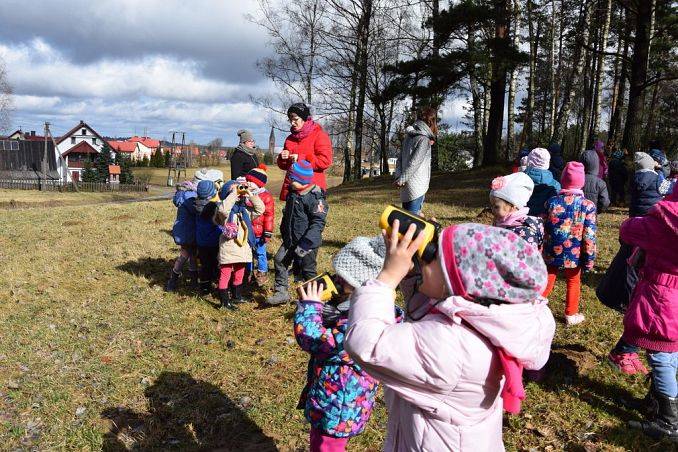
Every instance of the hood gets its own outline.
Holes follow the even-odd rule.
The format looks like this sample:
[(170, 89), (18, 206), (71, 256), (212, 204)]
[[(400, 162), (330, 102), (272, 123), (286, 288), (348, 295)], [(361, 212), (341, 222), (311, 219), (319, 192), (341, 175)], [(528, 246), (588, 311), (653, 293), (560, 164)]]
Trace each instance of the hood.
[(647, 170), (654, 171), (655, 166), (656, 162), (649, 154), (642, 152), (634, 152), (634, 165), (636, 170)]
[(173, 203), (175, 207), (179, 207), (185, 202), (189, 199), (193, 198), (197, 198), (197, 194), (195, 191), (177, 190), (174, 195), (173, 199)]
[(524, 171), (533, 181), (535, 185), (542, 184), (552, 185), (555, 180), (552, 173), (547, 169), (542, 169), (531, 167), (527, 167)]
[(678, 236), (678, 190), (675, 190), (674, 192), (653, 206), (648, 213), (648, 216), (652, 216), (658, 218), (663, 224), (674, 236)]
[(581, 154), (580, 159), (581, 163), (583, 163), (585, 171), (585, 174), (598, 176), (600, 164), (597, 152), (593, 150), (586, 150)]
[(429, 127), (425, 122), (421, 120), (417, 120), (413, 125), (406, 127), (406, 131), (409, 136), (415, 136), (419, 135), (427, 137), (430, 139), (434, 139), (435, 137), (433, 133)]
[(547, 282), (546, 267), (539, 251), (511, 231), (486, 225), (467, 223), (445, 229), (439, 239), (440, 260), (448, 289), (453, 295), (436, 305), (436, 309), (457, 323), (465, 321), (494, 345), (501, 348), (528, 368), (540, 368), (546, 363), (555, 329), (555, 323), (546, 299), (540, 295)]
[(558, 155), (558, 156), (562, 154), (562, 150), (560, 144), (556, 143), (553, 143), (549, 145), (548, 150), (552, 157)]

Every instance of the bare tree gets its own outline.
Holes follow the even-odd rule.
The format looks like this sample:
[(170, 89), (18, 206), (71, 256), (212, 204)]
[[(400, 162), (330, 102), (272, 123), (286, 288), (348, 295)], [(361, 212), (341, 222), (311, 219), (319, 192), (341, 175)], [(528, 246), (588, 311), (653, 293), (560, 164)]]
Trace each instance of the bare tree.
[(0, 57), (0, 132), (8, 132), (11, 125), (11, 114), (13, 110), (13, 104), (12, 97), (13, 91), (8, 79), (4, 60)]

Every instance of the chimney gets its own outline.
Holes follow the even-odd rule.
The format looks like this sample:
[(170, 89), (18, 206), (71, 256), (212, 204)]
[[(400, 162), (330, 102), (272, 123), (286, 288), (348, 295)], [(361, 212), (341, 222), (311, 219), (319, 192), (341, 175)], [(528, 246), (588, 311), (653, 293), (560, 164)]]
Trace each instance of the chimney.
[(36, 131), (32, 130), (31, 132), (30, 130), (30, 134), (33, 138), (36, 134)]

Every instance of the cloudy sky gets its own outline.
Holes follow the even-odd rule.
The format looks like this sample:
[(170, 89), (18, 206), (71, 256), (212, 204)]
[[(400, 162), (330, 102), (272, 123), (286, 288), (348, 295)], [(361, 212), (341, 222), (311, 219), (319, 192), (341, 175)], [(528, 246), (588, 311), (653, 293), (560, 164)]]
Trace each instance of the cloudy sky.
[[(0, 5), (0, 56), (4, 59), (9, 79), (14, 91), (13, 129), (41, 130), (44, 121), (51, 121), (54, 135), (64, 133), (82, 118), (100, 133), (109, 136), (128, 136), (145, 132), (157, 138), (169, 137), (168, 130), (180, 130), (188, 132), (187, 139), (203, 143), (220, 136), (226, 144), (233, 144), (237, 128), (250, 128), (261, 145), (266, 145), (270, 129), (267, 122), (269, 113), (251, 102), (251, 96), (260, 96), (274, 88), (256, 69), (256, 61), (268, 55), (267, 36), (260, 28), (245, 19), (245, 14), (257, 14), (256, 0), (30, 0), (1, 0)], [(446, 116), (451, 116), (464, 105), (462, 100), (447, 107)]]

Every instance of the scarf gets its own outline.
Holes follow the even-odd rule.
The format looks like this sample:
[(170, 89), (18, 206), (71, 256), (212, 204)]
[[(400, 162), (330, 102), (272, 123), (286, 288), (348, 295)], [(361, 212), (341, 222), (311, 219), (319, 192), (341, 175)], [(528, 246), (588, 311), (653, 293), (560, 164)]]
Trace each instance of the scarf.
[(529, 209), (528, 207), (524, 207), (505, 216), (498, 219), (495, 219), (493, 225), (497, 227), (502, 227), (502, 228), (518, 226), (522, 225), (525, 219), (528, 215)]
[(568, 195), (577, 195), (584, 196), (584, 194), (583, 190), (579, 189), (561, 189), (559, 192), (559, 194)]
[(244, 222), (247, 229), (247, 239), (248, 243), (251, 248), (256, 248), (256, 239), (253, 228), (252, 222), (247, 209), (245, 202), (239, 201), (233, 207), (230, 212), (228, 221), (233, 223), (235, 216), (239, 214), (242, 221)]
[(236, 148), (236, 150), (239, 150), (251, 156), (254, 156), (255, 150), (256, 149), (249, 148), (242, 143), (240, 143)]
[(293, 128), (290, 129), (291, 133), (291, 137), (296, 141), (300, 141), (309, 136), (314, 129), (316, 124), (310, 115), (300, 130), (297, 131)]

